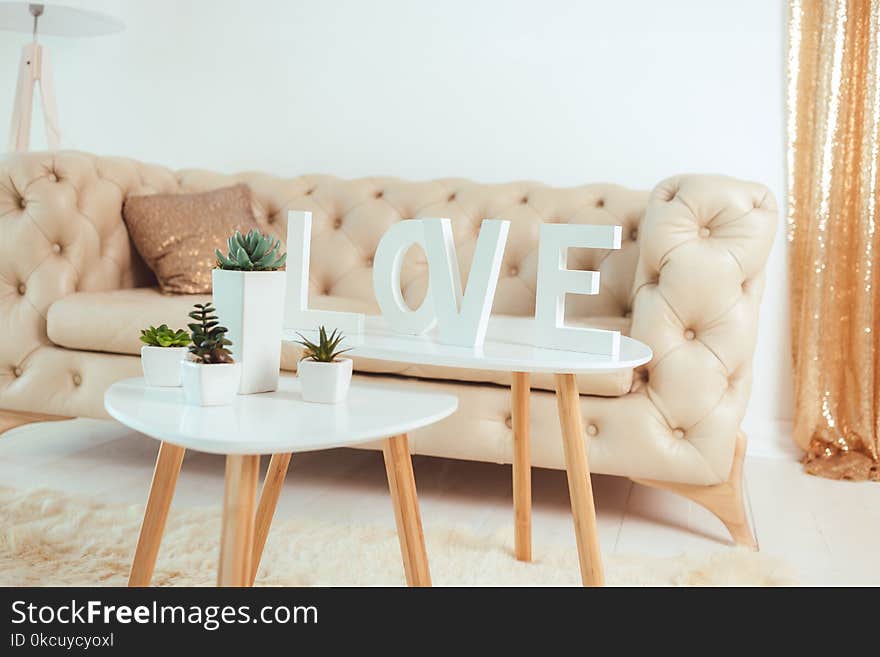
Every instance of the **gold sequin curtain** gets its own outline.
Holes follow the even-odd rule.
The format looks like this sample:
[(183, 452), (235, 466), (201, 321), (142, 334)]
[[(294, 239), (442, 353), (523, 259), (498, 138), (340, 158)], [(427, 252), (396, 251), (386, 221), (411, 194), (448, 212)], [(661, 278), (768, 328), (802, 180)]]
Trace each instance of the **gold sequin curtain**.
[(788, 106), (788, 159), (789, 191), (788, 234), (791, 268), (792, 339), (795, 389), (794, 439), (806, 452), (806, 471), (833, 478), (880, 480), (879, 444), (880, 436), (880, 345), (878, 341), (880, 246), (876, 233), (880, 139), (880, 96), (877, 89), (880, 0), (790, 0)]

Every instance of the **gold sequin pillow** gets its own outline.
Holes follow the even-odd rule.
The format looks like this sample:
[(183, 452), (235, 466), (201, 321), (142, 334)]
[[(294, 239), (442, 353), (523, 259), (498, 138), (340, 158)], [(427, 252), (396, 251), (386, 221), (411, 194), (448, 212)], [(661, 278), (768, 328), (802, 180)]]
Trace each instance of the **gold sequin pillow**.
[(216, 264), (215, 248), (223, 249), (228, 237), (236, 230), (245, 232), (258, 227), (252, 212), (250, 190), (245, 183), (202, 193), (182, 194), (160, 194), (128, 197), (123, 206), (123, 216), (131, 238), (138, 252), (157, 277), (162, 293), (190, 294), (210, 293), (212, 289), (212, 270)]

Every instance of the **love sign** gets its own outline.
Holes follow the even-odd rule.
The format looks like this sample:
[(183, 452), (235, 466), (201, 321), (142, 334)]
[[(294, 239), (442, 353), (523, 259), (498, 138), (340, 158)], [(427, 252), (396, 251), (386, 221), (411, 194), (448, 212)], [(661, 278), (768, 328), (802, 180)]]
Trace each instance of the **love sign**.
[[(435, 329), (438, 343), (467, 347), (480, 347), (485, 339), (510, 225), (507, 220), (489, 219), (482, 222), (477, 240), (466, 287), (462, 287), (450, 220), (445, 218), (407, 219), (395, 224), (382, 236), (373, 260), (373, 289), (382, 315), (392, 330), (400, 334), (419, 335)], [(568, 327), (564, 321), (565, 295), (570, 294), (597, 294), (599, 290), (599, 272), (567, 269), (568, 248), (619, 249), (621, 244), (621, 226), (543, 224), (540, 231), (536, 308), (536, 346), (615, 356), (619, 353), (620, 335), (617, 331)], [(307, 309), (308, 295), (311, 212), (288, 211), (288, 247), (285, 327), (312, 331), (320, 325), (337, 328), (349, 334), (362, 333), (364, 324), (364, 314)], [(428, 258), (429, 284), (425, 297), (419, 308), (410, 308), (402, 296), (400, 284), (401, 267), (406, 253), (413, 245), (422, 248)]]

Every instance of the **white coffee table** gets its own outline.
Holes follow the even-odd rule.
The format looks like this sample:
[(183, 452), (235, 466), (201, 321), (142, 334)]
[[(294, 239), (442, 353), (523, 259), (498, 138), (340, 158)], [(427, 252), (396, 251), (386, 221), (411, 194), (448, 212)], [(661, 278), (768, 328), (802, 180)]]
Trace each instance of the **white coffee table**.
[[(535, 324), (533, 318), (493, 316), (490, 320), (486, 341), (480, 349), (440, 345), (432, 333), (419, 336), (404, 336), (392, 332), (382, 317), (366, 317), (364, 333), (346, 337), (345, 343), (352, 356), (405, 363), (508, 372), (512, 373), (512, 425), (514, 441), (513, 477), (513, 494), (515, 529), (515, 554), (518, 560), (531, 561), (531, 474), (529, 440), (529, 374), (541, 372), (555, 374), (558, 412), (562, 433), (565, 460), (582, 580), (585, 586), (603, 585), (604, 580), (586, 446), (587, 437), (584, 430), (575, 375), (581, 373), (604, 373), (636, 367), (651, 361), (652, 353), (648, 345), (622, 335), (618, 358), (535, 347)], [(284, 334), (284, 341), (298, 340), (296, 331), (288, 330)], [(315, 332), (304, 332), (304, 336), (315, 339)]]
[[(203, 407), (185, 405), (182, 388), (148, 388), (142, 379), (130, 379), (114, 383), (105, 394), (105, 408), (114, 419), (161, 442), (145, 513), (129, 579), (129, 586), (146, 586), (150, 583), (174, 490), (186, 449), (227, 455), (218, 586), (245, 586), (253, 583), (292, 453), (325, 449), (384, 439), (383, 453), (407, 581), (410, 586), (430, 586), (429, 571), (406, 432), (443, 420), (455, 411), (459, 402), (455, 396), (368, 383), (353, 383), (347, 400), (337, 406), (303, 402), (297, 379), (282, 377), (278, 391), (238, 397), (231, 406)], [(256, 507), (260, 454), (274, 454)]]

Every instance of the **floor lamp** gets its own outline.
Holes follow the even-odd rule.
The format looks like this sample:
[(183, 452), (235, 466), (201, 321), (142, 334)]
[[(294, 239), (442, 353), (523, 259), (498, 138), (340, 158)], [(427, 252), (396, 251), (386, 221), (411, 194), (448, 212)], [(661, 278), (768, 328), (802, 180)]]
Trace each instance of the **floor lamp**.
[(38, 42), (38, 34), (79, 37), (104, 35), (121, 31), (125, 27), (120, 21), (105, 14), (64, 6), (22, 2), (0, 2), (0, 29), (32, 34), (32, 41), (23, 47), (18, 70), (18, 78), (13, 107), (8, 148), (10, 152), (28, 151), (30, 140), (34, 87), (39, 86), (47, 143), (49, 150), (57, 150), (60, 142), (60, 132), (49, 49)]

